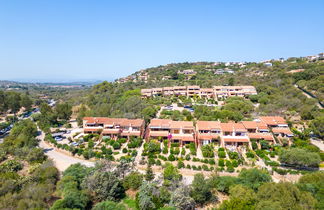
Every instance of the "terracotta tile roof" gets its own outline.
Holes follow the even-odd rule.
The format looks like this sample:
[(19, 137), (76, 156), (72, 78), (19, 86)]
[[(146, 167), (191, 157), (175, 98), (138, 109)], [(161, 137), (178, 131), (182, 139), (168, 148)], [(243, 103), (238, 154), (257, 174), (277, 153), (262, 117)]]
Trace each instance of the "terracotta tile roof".
[(163, 137), (167, 137), (169, 133), (167, 132), (169, 131), (150, 131), (149, 134), (149, 136), (154, 137), (159, 137), (159, 136)]
[(188, 141), (193, 141), (195, 140), (193, 135), (188, 135), (190, 134), (184, 135), (186, 134), (180, 135), (182, 134), (178, 135), (180, 134), (176, 135), (178, 134), (173, 134), (172, 137), (173, 140), (177, 140)]
[(247, 138), (237, 138), (233, 137), (225, 138), (224, 137), (222, 138), (224, 142), (249, 142), (249, 139)]
[(224, 133), (224, 131), (229, 132), (238, 131), (243, 132), (247, 132), (247, 130), (245, 128), (242, 123), (220, 123), (221, 129)]
[(222, 124), (218, 121), (197, 121), (196, 128), (197, 126), (197, 130), (220, 130), (221, 128), (220, 124)]
[(139, 127), (145, 124), (143, 119), (134, 119), (120, 118), (116, 118), (98, 117), (86, 117), (82, 119), (87, 122), (85, 123), (95, 124), (93, 123), (98, 123), (106, 125), (112, 125), (129, 126)]
[(91, 132), (101, 130), (97, 128), (85, 128), (84, 131), (87, 132)]
[(276, 128), (272, 128), (272, 132), (276, 134), (279, 133), (283, 133), (287, 135), (292, 135), (293, 134), (290, 130), (289, 128), (277, 127)]
[(119, 134), (121, 131), (122, 130), (116, 129), (104, 129), (102, 133), (105, 134)]
[(268, 125), (275, 126), (279, 125), (280, 124), (287, 124), (285, 119), (279, 116), (262, 116), (264, 117), (260, 117), (260, 120), (266, 124)]
[(171, 126), (169, 126), (173, 129), (178, 128), (193, 129), (194, 129), (194, 126), (192, 121), (171, 121)]
[(241, 122), (246, 129), (268, 129), (267, 125), (263, 122), (253, 121), (243, 121)]
[(262, 139), (272, 141), (274, 140), (274, 138), (271, 133), (249, 133), (248, 135), (250, 139)]
[(172, 120), (166, 119), (152, 119), (149, 125), (149, 127), (157, 127), (170, 128)]
[(197, 138), (199, 139), (197, 140), (207, 140), (216, 139), (221, 135), (215, 134), (198, 134)]

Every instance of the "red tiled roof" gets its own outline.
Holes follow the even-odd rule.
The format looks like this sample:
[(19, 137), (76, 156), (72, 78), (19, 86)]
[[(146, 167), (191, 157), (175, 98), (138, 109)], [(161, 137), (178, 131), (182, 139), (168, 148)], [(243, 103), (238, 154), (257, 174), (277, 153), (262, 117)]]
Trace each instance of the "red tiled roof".
[(290, 130), (289, 128), (277, 127), (276, 128), (272, 128), (272, 132), (275, 133), (282, 133), (290, 135), (293, 134)]
[(216, 130), (221, 128), (220, 123), (219, 121), (197, 121), (196, 128), (197, 126), (197, 130)]
[(237, 131), (246, 132), (246, 130), (242, 123), (220, 123), (221, 129), (223, 131), (230, 132)]
[(92, 123), (90, 124), (97, 123), (109, 125), (113, 125), (128, 126), (140, 127), (145, 124), (143, 119), (134, 119), (120, 118), (116, 118), (98, 117), (86, 117), (82, 119), (87, 122), (85, 123)]
[(159, 136), (163, 137), (167, 137), (168, 135), (168, 131), (150, 131), (149, 134), (149, 136), (154, 137), (159, 137)]
[(287, 124), (284, 118), (283, 118), (279, 116), (262, 116), (264, 117), (260, 117), (260, 120), (264, 122), (264, 123), (268, 125), (272, 125)]
[(224, 142), (249, 142), (249, 139), (247, 138), (237, 138), (231, 137), (233, 138), (222, 138)]
[(249, 133), (248, 135), (250, 139), (262, 139), (270, 141), (273, 141), (274, 139), (271, 133)]
[(243, 121), (241, 122), (246, 129), (268, 129), (267, 125), (263, 122), (253, 121)]

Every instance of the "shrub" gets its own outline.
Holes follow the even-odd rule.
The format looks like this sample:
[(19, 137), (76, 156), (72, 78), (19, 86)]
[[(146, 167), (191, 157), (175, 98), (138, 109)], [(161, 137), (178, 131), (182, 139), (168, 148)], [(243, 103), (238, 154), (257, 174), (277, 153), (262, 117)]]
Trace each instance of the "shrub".
[(223, 151), (225, 151), (225, 149), (221, 147), (218, 149), (218, 152)]
[(162, 164), (160, 160), (158, 158), (156, 161), (156, 165), (161, 166)]
[(224, 159), (219, 159), (218, 162), (218, 166), (222, 167), (226, 166), (225, 165)]
[(221, 158), (226, 158), (226, 153), (223, 151), (219, 151), (218, 153), (218, 157)]
[(127, 153), (129, 151), (125, 148), (123, 148), (122, 152), (125, 153)]
[(215, 165), (216, 164), (214, 159), (209, 159), (208, 163), (211, 165)]
[(254, 141), (253, 140), (252, 145), (253, 150), (257, 150), (258, 148), (258, 146), (256, 142)]
[(231, 160), (232, 159), (238, 159), (238, 157), (239, 157), (237, 152), (228, 152), (228, 154)]
[(189, 164), (185, 167), (188, 169), (191, 169), (191, 166)]
[(117, 150), (121, 148), (121, 146), (119, 142), (115, 141), (112, 146), (113, 146), (114, 149)]
[(149, 158), (148, 161), (148, 162), (150, 165), (154, 165), (155, 164), (155, 160), (153, 158)]
[(168, 152), (168, 147), (164, 147), (162, 152), (163, 154), (167, 154)]
[(186, 160), (189, 161), (191, 159), (189, 154), (188, 153), (185, 157)]
[(238, 164), (239, 165), (237, 160), (233, 160), (232, 162), (232, 166), (236, 168), (237, 166), (238, 168)]
[(236, 170), (234, 168), (231, 164), (229, 167), (228, 165), (226, 171), (232, 173)]
[(184, 161), (178, 161), (177, 165), (178, 169), (184, 168), (185, 166), (186, 165), (182, 162)]
[(210, 157), (210, 158), (214, 157), (214, 149), (212, 145), (204, 145), (203, 147), (202, 145), (201, 151), (202, 149), (202, 153), (204, 157)]
[(254, 158), (256, 156), (251, 152), (247, 152), (246, 155), (248, 158)]
[(208, 166), (204, 164), (203, 166), (202, 164), (202, 169), (205, 171), (209, 171), (209, 170)]
[(175, 161), (175, 158), (173, 154), (171, 154), (168, 156), (168, 160), (171, 161)]

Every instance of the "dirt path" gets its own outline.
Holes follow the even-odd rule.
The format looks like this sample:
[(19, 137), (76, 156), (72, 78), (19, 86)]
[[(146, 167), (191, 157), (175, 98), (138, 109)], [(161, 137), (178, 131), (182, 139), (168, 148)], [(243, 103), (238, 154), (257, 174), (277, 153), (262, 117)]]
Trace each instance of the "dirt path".
[[(297, 84), (294, 84), (294, 88), (295, 87), (299, 90), (308, 98), (313, 98), (314, 100), (314, 97), (305, 92), (301, 89), (299, 88)], [(322, 105), (318, 102), (316, 104), (320, 109), (323, 109)], [(316, 100), (318, 101), (318, 98), (315, 97)]]

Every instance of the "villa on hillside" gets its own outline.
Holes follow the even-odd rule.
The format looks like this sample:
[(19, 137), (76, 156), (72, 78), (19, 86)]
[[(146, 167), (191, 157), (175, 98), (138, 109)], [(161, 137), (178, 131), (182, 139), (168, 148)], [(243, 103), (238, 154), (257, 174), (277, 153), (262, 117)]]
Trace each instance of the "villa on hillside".
[(131, 136), (139, 137), (143, 137), (144, 134), (145, 124), (143, 119), (135, 119), (117, 118), (95, 117), (85, 117), (83, 120), (83, 125), (84, 133), (102, 133), (103, 136), (108, 136), (112, 138), (112, 139), (116, 139), (119, 137), (129, 138)]
[(221, 98), (225, 98), (235, 96), (242, 97), (246, 97), (250, 95), (254, 95), (258, 94), (254, 86), (215, 86), (212, 88), (200, 88), (200, 86), (195, 85), (193, 86), (183, 86), (165, 87), (161, 88), (143, 89), (141, 90), (141, 94), (142, 98), (154, 97), (159, 96), (185, 96), (190, 97), (197, 96), (201, 98), (213, 98), (216, 100)]

